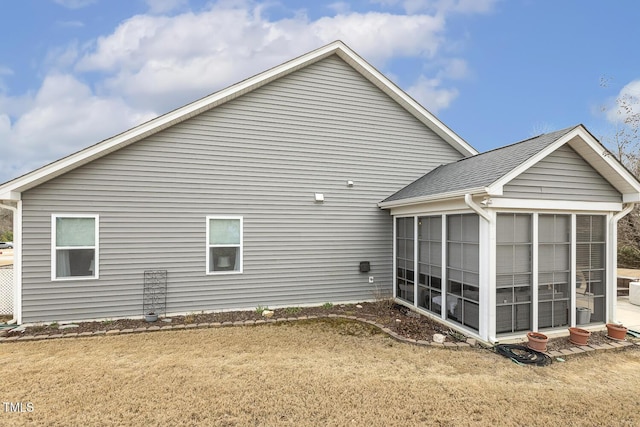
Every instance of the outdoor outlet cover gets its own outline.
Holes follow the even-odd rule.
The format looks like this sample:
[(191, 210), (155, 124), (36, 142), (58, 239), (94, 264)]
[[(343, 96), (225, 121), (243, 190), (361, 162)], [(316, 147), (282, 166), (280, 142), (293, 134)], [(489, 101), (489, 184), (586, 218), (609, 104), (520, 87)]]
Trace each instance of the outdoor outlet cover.
[(374, 278), (373, 276), (369, 276), (369, 283), (374, 283)]

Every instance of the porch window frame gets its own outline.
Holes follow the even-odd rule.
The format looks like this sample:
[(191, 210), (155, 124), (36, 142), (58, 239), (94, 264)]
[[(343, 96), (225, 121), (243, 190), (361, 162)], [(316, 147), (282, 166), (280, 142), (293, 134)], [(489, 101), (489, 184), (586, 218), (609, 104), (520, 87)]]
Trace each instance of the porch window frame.
[[(496, 217), (500, 214), (509, 214), (524, 213), (532, 215), (532, 302), (532, 330), (550, 332), (561, 330), (567, 327), (576, 327), (576, 321), (577, 253), (576, 221), (578, 216), (598, 216), (603, 218), (604, 224), (604, 265), (603, 278), (605, 291), (603, 296), (604, 300), (604, 320), (593, 321), (583, 326), (592, 326), (607, 323), (611, 313), (611, 289), (607, 286), (610, 279), (610, 269), (616, 269), (610, 265), (611, 237), (610, 222), (613, 215), (609, 212), (594, 210), (587, 210), (581, 211), (558, 209), (543, 210), (503, 208), (494, 210)], [(570, 219), (570, 270), (568, 309), (568, 326), (545, 327), (539, 328), (539, 297), (538, 293), (539, 281), (539, 251), (540, 247), (539, 236), (539, 220), (541, 215), (567, 215)], [(504, 339), (513, 336), (520, 336), (518, 332), (508, 332), (496, 333), (496, 327), (497, 317), (495, 317), (492, 336)], [(496, 273), (494, 273), (492, 293), (497, 291)], [(492, 310), (496, 311), (496, 301), (492, 305)], [(497, 258), (492, 261), (497, 264)], [(497, 228), (497, 221), (493, 226)], [(615, 293), (615, 284), (613, 288)]]

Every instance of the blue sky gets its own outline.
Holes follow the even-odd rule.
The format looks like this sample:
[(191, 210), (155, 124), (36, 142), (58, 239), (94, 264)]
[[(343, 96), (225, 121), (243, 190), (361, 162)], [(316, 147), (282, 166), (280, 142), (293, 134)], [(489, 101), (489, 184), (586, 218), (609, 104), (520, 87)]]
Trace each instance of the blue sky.
[(10, 179), (297, 56), (340, 38), (425, 106), (480, 152), (546, 132), (582, 123), (603, 140), (613, 134), (618, 119), (612, 100), (624, 94), (640, 95), (640, 58), (637, 47), (637, 23), (640, 18), (640, 1), (605, 2), (593, 0), (374, 0), (305, 2), (289, 0), (245, 1), (222, 0), (5, 0), (0, 7), (0, 183)]

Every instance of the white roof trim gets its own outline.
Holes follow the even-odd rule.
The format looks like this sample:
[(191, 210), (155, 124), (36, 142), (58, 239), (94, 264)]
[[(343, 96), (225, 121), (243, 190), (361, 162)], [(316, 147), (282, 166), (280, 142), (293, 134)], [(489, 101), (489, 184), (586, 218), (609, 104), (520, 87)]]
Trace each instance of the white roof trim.
[(574, 211), (579, 212), (583, 211), (596, 212), (618, 212), (622, 210), (623, 206), (622, 202), (590, 202), (576, 201), (556, 200), (534, 199), (525, 199), (503, 198), (495, 197), (497, 198), (491, 198), (489, 203), (488, 208), (497, 210), (504, 209), (523, 209), (529, 211), (543, 211), (547, 210), (562, 211)]
[(476, 195), (481, 194), (487, 194), (487, 189), (483, 187), (459, 190), (447, 193), (441, 193), (425, 196), (395, 200), (387, 202), (378, 202), (378, 208), (388, 209), (397, 207), (414, 205), (423, 203), (447, 200), (447, 199), (464, 198), (466, 194)]
[(0, 197), (18, 201), (20, 192), (24, 191), (144, 138), (258, 88), (276, 79), (321, 60), (331, 55), (336, 54), (442, 138), (465, 156), (477, 154), (476, 150), (382, 74), (364, 60), (342, 42), (336, 41), (325, 46), (219, 91), (133, 128), (15, 179), (0, 186)]
[(489, 195), (502, 195), (504, 186), (562, 146), (568, 144), (572, 148), (599, 173), (621, 193), (625, 202), (633, 202), (640, 198), (640, 184), (637, 179), (608, 152), (583, 126), (579, 125), (551, 144), (490, 185), (487, 190)]

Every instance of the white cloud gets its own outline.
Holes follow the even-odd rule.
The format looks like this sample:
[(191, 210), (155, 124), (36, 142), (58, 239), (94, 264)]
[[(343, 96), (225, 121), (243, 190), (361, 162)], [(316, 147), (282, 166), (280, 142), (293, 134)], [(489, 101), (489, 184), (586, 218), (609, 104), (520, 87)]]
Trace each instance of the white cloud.
[(153, 14), (161, 14), (166, 13), (188, 6), (188, 0), (144, 0), (149, 8), (149, 12)]
[[(153, 117), (155, 113), (132, 109), (120, 99), (100, 97), (93, 95), (90, 88), (70, 75), (50, 75), (44, 81), (40, 89), (30, 101), (28, 108), (13, 124), (8, 114), (0, 114), (0, 137), (3, 156), (0, 160), (0, 170), (11, 172), (15, 175), (71, 153), (129, 128)], [(0, 97), (0, 107), (4, 103)]]
[(431, 113), (436, 114), (441, 110), (448, 107), (459, 94), (458, 90), (454, 88), (446, 88), (442, 87), (442, 81), (437, 78), (428, 78), (424, 76), (420, 76), (417, 82), (407, 89), (407, 93), (428, 109)]
[(98, 0), (54, 0), (55, 3), (64, 7), (71, 9), (78, 9), (83, 8), (92, 4), (96, 2)]
[(350, 12), (351, 10), (351, 4), (347, 2), (343, 2), (342, 1), (338, 2), (332, 3), (327, 6), (330, 10), (332, 10), (336, 13), (342, 14), (346, 14)]
[(13, 70), (11, 68), (4, 66), (0, 65), (0, 93), (5, 90), (7, 89), (7, 88), (4, 82), (4, 76), (10, 76), (14, 74)]
[[(447, 14), (461, 12), (481, 12), (493, 4), (495, 0), (453, 0), (413, 1), (380, 0), (385, 6), (402, 5), (420, 12), (413, 14), (374, 11), (353, 13), (344, 1), (333, 4), (335, 15), (310, 19), (303, 9), (288, 11), (285, 18), (269, 19), (267, 6), (247, 0), (211, 2), (204, 10), (184, 12), (174, 16), (162, 15), (188, 5), (182, 0), (146, 0), (150, 14), (134, 16), (120, 23), (111, 33), (90, 41), (72, 42), (65, 46), (51, 50), (44, 63), (48, 68), (40, 88), (12, 97), (4, 96), (0, 88), (0, 149), (4, 151), (0, 163), (0, 182), (129, 128), (139, 123), (335, 40), (341, 39), (383, 72), (394, 75), (393, 69), (386, 69), (396, 58), (408, 58), (422, 62), (422, 73), (407, 91), (434, 113), (448, 107), (459, 93), (450, 81), (468, 76), (468, 65), (460, 58), (447, 58), (450, 44), (445, 33)], [(87, 7), (93, 0), (55, 0), (59, 4), (71, 8)]]
[(640, 80), (633, 80), (622, 88), (615, 99), (610, 102), (608, 107), (606, 107), (606, 117), (609, 122), (616, 124), (631, 120), (635, 120), (636, 126), (640, 121)]
[(421, 12), (436, 13), (447, 13), (451, 12), (464, 13), (486, 13), (492, 10), (499, 0), (371, 0), (371, 3), (379, 4), (385, 7), (392, 7), (399, 6), (403, 8), (407, 13), (412, 14)]
[(311, 21), (302, 13), (293, 18), (270, 21), (261, 15), (259, 7), (251, 9), (215, 6), (198, 14), (186, 13), (173, 17), (139, 15), (124, 22), (110, 35), (100, 38), (77, 64), (78, 71), (98, 71), (110, 73), (99, 88), (106, 93), (119, 93), (135, 106), (165, 110), (235, 82), (337, 39), (343, 40), (368, 60), (380, 67), (395, 57), (416, 56), (426, 58), (433, 58), (442, 46), (444, 22), (443, 18), (426, 15), (411, 16), (372, 12), (363, 14), (353, 13)]

